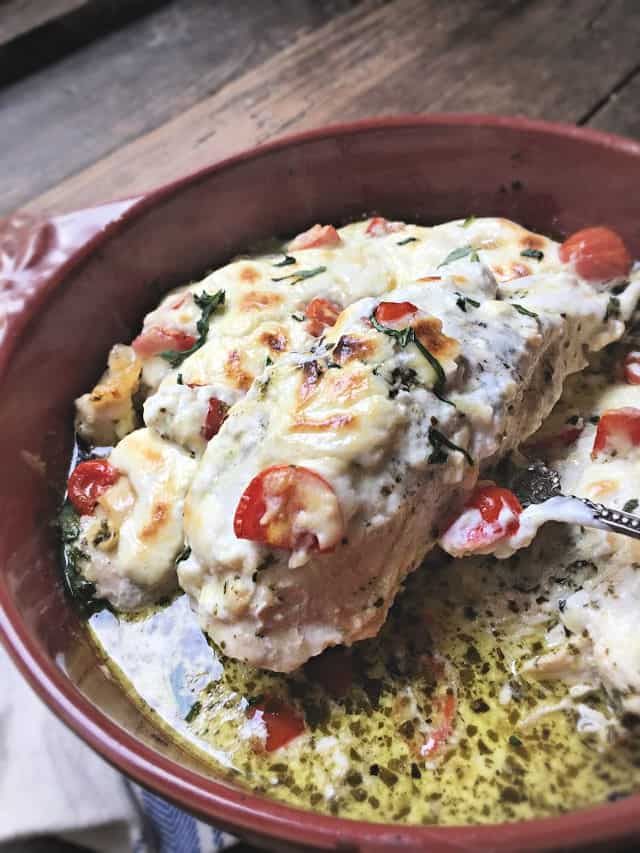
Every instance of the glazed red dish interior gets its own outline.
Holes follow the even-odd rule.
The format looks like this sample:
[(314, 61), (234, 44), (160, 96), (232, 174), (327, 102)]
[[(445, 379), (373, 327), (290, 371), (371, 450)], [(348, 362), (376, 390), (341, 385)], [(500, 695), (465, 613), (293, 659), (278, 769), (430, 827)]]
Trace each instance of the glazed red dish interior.
[[(143, 314), (155, 306), (165, 291), (223, 263), (261, 238), (298, 233), (316, 221), (342, 224), (383, 210), (387, 217), (431, 224), (467, 215), (505, 216), (558, 240), (591, 223), (607, 223), (621, 235), (634, 258), (640, 256), (639, 203), (628, 187), (640, 184), (640, 146), (605, 135), (521, 120), (445, 116), (374, 121), (303, 135), (242, 155), (138, 199), (44, 221), (15, 217), (1, 225), (0, 311), (7, 313), (0, 331), (0, 362), (3, 405), (0, 418), (3, 475), (0, 493), (3, 533), (0, 542), (0, 623), (9, 649), (30, 682), (50, 706), (88, 742), (122, 770), (191, 811), (252, 838), (323, 847), (346, 843), (366, 849), (433, 844), (434, 848), (529, 849), (633, 837), (638, 831), (636, 797), (563, 817), (495, 827), (428, 827), (373, 824), (302, 812), (213, 779), (204, 764), (158, 737), (116, 684), (100, 671), (81, 622), (61, 589), (59, 545), (54, 524), (72, 445), (72, 402), (96, 381), (112, 343), (135, 338)], [(308, 319), (321, 324), (334, 311), (331, 305), (316, 305)], [(247, 516), (236, 518), (241, 536), (252, 528)], [(211, 412), (212, 430), (222, 413)]]

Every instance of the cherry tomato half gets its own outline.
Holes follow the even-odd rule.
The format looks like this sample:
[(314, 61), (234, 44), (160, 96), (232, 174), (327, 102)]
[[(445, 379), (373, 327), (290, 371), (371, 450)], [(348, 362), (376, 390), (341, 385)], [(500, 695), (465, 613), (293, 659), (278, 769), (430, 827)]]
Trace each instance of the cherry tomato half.
[(561, 246), (559, 252), (560, 260), (564, 263), (572, 262), (578, 275), (588, 280), (597, 281), (605, 281), (626, 276), (630, 271), (632, 260), (621, 238), (617, 233), (605, 226), (597, 226), (580, 230), (569, 237)]
[(335, 547), (343, 536), (343, 523), (338, 499), (331, 485), (318, 474), (304, 467), (291, 465), (277, 465), (264, 470), (251, 481), (240, 498), (234, 517), (234, 531), (237, 538), (260, 542), (279, 548), (290, 550), (304, 549), (325, 552)]
[(380, 237), (385, 235), (403, 230), (406, 227), (404, 222), (390, 221), (383, 217), (373, 217), (369, 223), (365, 233), (369, 236), (374, 237)]
[(615, 450), (624, 452), (630, 448), (640, 445), (640, 409), (632, 407), (625, 407), (618, 409), (605, 411), (600, 417), (590, 458), (595, 459), (600, 453)]
[(228, 413), (229, 407), (225, 402), (215, 397), (211, 397), (209, 401), (204, 423), (201, 429), (201, 435), (208, 441), (218, 433)]
[(510, 490), (496, 486), (492, 481), (479, 482), (466, 502), (461, 513), (447, 528), (440, 540), (442, 546), (447, 552), (458, 556), (484, 550), (508, 536), (513, 535), (519, 528), (519, 516), (522, 511), (522, 507), (516, 496)]
[(327, 299), (316, 297), (310, 301), (306, 308), (306, 316), (309, 321), (307, 327), (310, 333), (318, 338), (321, 335), (326, 327), (332, 327), (335, 323), (342, 310), (341, 306), (337, 303)]
[(284, 746), (305, 731), (305, 721), (289, 706), (279, 699), (270, 699), (265, 702), (253, 705), (248, 712), (249, 719), (253, 718), (258, 711), (262, 712), (262, 718), (266, 726), (267, 734), (265, 747), (267, 752), (272, 752)]
[(375, 311), (375, 319), (382, 324), (386, 324), (397, 321), (405, 316), (417, 313), (419, 309), (412, 303), (406, 302), (380, 302)]
[(181, 330), (163, 328), (156, 326), (150, 326), (134, 339), (132, 346), (136, 353), (143, 358), (149, 358), (165, 351), (172, 351), (185, 352), (193, 347), (197, 339), (193, 336)]
[(340, 236), (333, 225), (324, 225), (316, 224), (306, 231), (299, 234), (288, 244), (287, 251), (294, 251), (312, 248), (327, 247), (339, 245), (342, 242)]
[(116, 483), (120, 474), (106, 459), (94, 459), (82, 462), (75, 468), (69, 478), (67, 486), (68, 496), (75, 509), (82, 515), (89, 515), (94, 512), (98, 499), (108, 488)]

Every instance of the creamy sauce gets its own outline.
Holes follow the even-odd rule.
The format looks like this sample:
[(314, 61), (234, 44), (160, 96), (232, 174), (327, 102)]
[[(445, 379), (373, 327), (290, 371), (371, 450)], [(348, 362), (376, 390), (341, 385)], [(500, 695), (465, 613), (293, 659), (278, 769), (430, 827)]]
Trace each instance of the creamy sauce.
[[(349, 660), (353, 670), (353, 684), (340, 699), (314, 681), (312, 667), (288, 677), (260, 671), (226, 658), (207, 644), (183, 595), (143, 619), (129, 620), (104, 611), (91, 618), (92, 633), (144, 711), (147, 702), (181, 743), (211, 758), (213, 772), (279, 800), (331, 814), (371, 820), (446, 824), (503, 821), (553, 815), (629, 793), (640, 786), (640, 744), (636, 741), (619, 742), (620, 730), (605, 692), (589, 687), (573, 699), (562, 682), (539, 682), (520, 673), (526, 662), (546, 649), (545, 634), (556, 622), (557, 601), (579, 585), (580, 575), (569, 565), (574, 555), (561, 530), (550, 528), (554, 533), (524, 567), (520, 555), (498, 564), (490, 558), (452, 562), (441, 557), (410, 577), (379, 637), (356, 645), (351, 653), (324, 654), (335, 683)], [(265, 696), (282, 697), (306, 719), (305, 733), (273, 753), (265, 753), (259, 725), (247, 717), (249, 702)], [(453, 688), (458, 701), (452, 733), (447, 746), (431, 755), (423, 751), (439, 721), (439, 707), (448, 687)]]

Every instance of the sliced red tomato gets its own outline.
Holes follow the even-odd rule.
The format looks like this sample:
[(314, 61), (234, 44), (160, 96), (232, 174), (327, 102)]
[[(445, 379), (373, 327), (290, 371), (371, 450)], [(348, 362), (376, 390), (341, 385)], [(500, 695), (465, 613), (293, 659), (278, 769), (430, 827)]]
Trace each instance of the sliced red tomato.
[(284, 746), (305, 731), (305, 721), (289, 705), (278, 699), (270, 699), (265, 702), (253, 705), (247, 714), (250, 720), (260, 711), (267, 730), (267, 736), (265, 746), (267, 752), (272, 752)]
[(523, 510), (517, 498), (510, 490), (496, 486), (492, 481), (483, 481), (478, 484), (466, 502), (460, 515), (449, 525), (440, 539), (440, 543), (447, 552), (458, 556), (476, 551), (485, 551), (499, 541), (517, 532), (519, 528), (519, 516)]
[(625, 407), (618, 409), (605, 411), (600, 417), (590, 458), (595, 459), (600, 453), (613, 451), (624, 452), (630, 448), (640, 445), (640, 409), (632, 407)]
[(597, 226), (580, 230), (569, 237), (561, 246), (559, 252), (560, 259), (564, 263), (572, 262), (578, 275), (588, 280), (597, 281), (605, 281), (626, 276), (631, 269), (632, 259), (624, 243), (618, 234), (606, 226)]
[(412, 303), (404, 301), (405, 302), (380, 302), (375, 311), (375, 318), (379, 323), (384, 324), (395, 322), (406, 316), (417, 313), (419, 309)]
[(404, 222), (390, 221), (383, 217), (376, 216), (378, 217), (373, 217), (369, 223), (365, 233), (372, 237), (380, 237), (385, 235), (403, 230), (406, 227)]
[(94, 512), (98, 499), (108, 488), (116, 483), (121, 474), (106, 459), (94, 459), (82, 462), (75, 468), (69, 478), (67, 486), (68, 496), (75, 509), (82, 515), (89, 515)]
[(437, 697), (433, 704), (440, 719), (438, 723), (431, 731), (425, 743), (420, 750), (421, 755), (428, 759), (433, 758), (447, 742), (451, 736), (453, 732), (457, 702), (455, 694), (447, 692), (443, 697)]
[(640, 351), (630, 351), (625, 357), (623, 365), (625, 381), (631, 385), (640, 384)]
[(208, 408), (204, 423), (201, 429), (202, 436), (208, 441), (218, 433), (228, 413), (229, 407), (225, 402), (215, 397), (211, 397), (208, 404)]
[(333, 225), (324, 225), (316, 224), (308, 230), (297, 235), (287, 246), (288, 251), (297, 251), (312, 248), (327, 247), (339, 245), (342, 242), (340, 236)]
[(234, 517), (234, 531), (237, 538), (264, 543), (276, 548), (325, 552), (334, 548), (343, 536), (343, 522), (338, 499), (331, 485), (320, 475), (304, 467), (291, 465), (277, 465), (264, 470), (251, 481), (240, 498)]
[(312, 335), (319, 337), (323, 332), (326, 327), (332, 327), (335, 323), (343, 308), (337, 303), (324, 298), (316, 297), (309, 302), (306, 308), (306, 316), (308, 320), (307, 328)]
[(143, 358), (149, 358), (165, 351), (174, 351), (183, 352), (189, 350), (195, 344), (197, 339), (192, 335), (176, 329), (167, 329), (157, 326), (150, 326), (134, 339), (132, 346), (136, 353)]

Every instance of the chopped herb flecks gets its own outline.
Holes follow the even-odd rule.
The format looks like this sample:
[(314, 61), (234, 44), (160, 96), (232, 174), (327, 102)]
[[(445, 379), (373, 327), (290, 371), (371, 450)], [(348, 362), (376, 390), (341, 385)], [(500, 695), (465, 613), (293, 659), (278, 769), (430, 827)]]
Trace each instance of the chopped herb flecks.
[(193, 703), (185, 717), (185, 722), (189, 723), (193, 721), (199, 714), (201, 710), (202, 706), (200, 700)]
[(417, 242), (418, 238), (410, 236), (396, 243), (397, 246), (403, 246), (413, 242)]
[(480, 307), (480, 303), (477, 301), (458, 292), (456, 292), (457, 297), (456, 304), (463, 312), (467, 313), (467, 306), (471, 307), (476, 308)]
[(292, 274), (270, 279), (274, 282), (279, 282), (291, 279), (290, 283), (294, 285), (303, 280), (310, 278), (326, 271), (326, 266), (321, 266), (307, 270), (299, 270)]
[(468, 451), (451, 442), (444, 434), (432, 426), (429, 427), (429, 440), (433, 448), (433, 450), (428, 460), (428, 464), (442, 464), (447, 460), (448, 456), (445, 448), (452, 451), (461, 453), (470, 465), (474, 464), (473, 459)]
[(525, 308), (519, 304), (515, 303), (511, 303), (513, 308), (523, 315), (536, 319), (538, 319), (538, 314), (529, 310)]
[(298, 322), (304, 322), (305, 318), (305, 316), (301, 313), (294, 313), (290, 315), (292, 319)]
[(280, 262), (272, 264), (272, 266), (277, 267), (284, 267), (293, 264), (297, 262), (294, 256), (286, 255)]
[(623, 509), (624, 512), (631, 513), (635, 512), (640, 502), (636, 499), (630, 499), (624, 504)]
[(199, 337), (195, 344), (189, 349), (185, 351), (167, 351), (160, 353), (160, 356), (169, 362), (172, 368), (176, 368), (187, 358), (202, 347), (207, 339), (210, 323), (211, 316), (216, 309), (224, 305), (225, 301), (225, 291), (220, 290), (214, 294), (210, 294), (204, 291), (199, 295), (193, 294), (194, 303), (201, 309), (201, 316), (197, 323), (196, 327)]
[(455, 405), (449, 401), (443, 399), (441, 395), (446, 382), (446, 375), (439, 360), (422, 344), (416, 335), (413, 327), (408, 327), (398, 330), (380, 324), (373, 312), (370, 316), (370, 321), (376, 330), (396, 340), (402, 348), (406, 348), (409, 344), (413, 343), (427, 360), (433, 369), (436, 375), (436, 381), (433, 390), (436, 395), (444, 402)]
[(544, 253), (538, 249), (528, 248), (521, 251), (520, 255), (523, 257), (532, 258), (536, 260), (541, 261), (544, 257)]
[(479, 261), (479, 257), (475, 248), (471, 245), (467, 245), (456, 249), (449, 253), (443, 261), (438, 266), (438, 268), (465, 257), (470, 256), (470, 260), (477, 262)]
[(468, 227), (475, 222), (476, 218), (474, 215), (470, 215), (470, 216), (466, 218), (462, 224), (463, 229)]
[(87, 554), (78, 547), (76, 543), (80, 533), (80, 518), (71, 504), (67, 501), (63, 506), (58, 519), (63, 547), (64, 581), (66, 590), (76, 604), (83, 615), (88, 616), (109, 606), (107, 601), (96, 597), (96, 585), (84, 577), (81, 570), (81, 564), (89, 559)]
[(604, 321), (606, 321), (611, 318), (616, 318), (620, 316), (620, 300), (615, 296), (610, 296), (605, 314)]
[(191, 554), (191, 550), (190, 546), (185, 546), (176, 558), (175, 563), (176, 565), (181, 562), (187, 560)]

